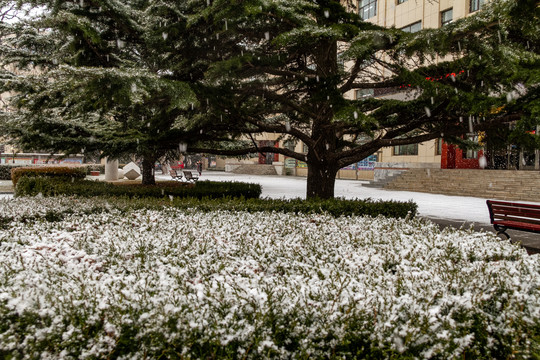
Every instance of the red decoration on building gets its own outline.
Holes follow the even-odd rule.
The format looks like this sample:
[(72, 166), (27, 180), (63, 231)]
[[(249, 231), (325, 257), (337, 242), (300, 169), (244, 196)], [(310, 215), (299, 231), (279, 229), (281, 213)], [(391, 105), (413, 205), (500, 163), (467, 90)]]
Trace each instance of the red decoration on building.
[(477, 156), (474, 158), (464, 158), (463, 153), (465, 152), (455, 145), (448, 144), (444, 141), (442, 145), (441, 162), (441, 169), (480, 169), (479, 161), (480, 157), (484, 156), (483, 150), (479, 150)]
[(446, 79), (450, 77), (452, 77), (456, 78), (457, 76), (462, 74), (466, 72), (463, 70), (462, 70), (457, 73), (454, 72), (450, 73), (445, 74), (447, 75), (436, 77), (426, 77), (425, 79), (429, 81), (438, 81), (444, 79), (442, 78)]

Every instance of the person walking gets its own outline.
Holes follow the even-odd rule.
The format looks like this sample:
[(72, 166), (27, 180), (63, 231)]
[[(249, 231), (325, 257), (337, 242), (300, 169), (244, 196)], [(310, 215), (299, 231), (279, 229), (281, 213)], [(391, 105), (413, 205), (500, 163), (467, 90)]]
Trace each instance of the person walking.
[(198, 161), (196, 165), (197, 165), (197, 170), (200, 177), (202, 174), (202, 168), (203, 166), (202, 161)]

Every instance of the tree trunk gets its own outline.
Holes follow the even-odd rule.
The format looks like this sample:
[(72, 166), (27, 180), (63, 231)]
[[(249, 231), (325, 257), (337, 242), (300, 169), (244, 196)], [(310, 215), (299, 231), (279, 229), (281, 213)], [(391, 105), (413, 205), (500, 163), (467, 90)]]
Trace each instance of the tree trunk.
[(155, 159), (152, 157), (143, 157), (142, 164), (142, 184), (145, 185), (155, 185), (155, 178), (154, 173)]
[(334, 197), (335, 180), (338, 169), (328, 163), (317, 161), (313, 161), (308, 164), (307, 189), (306, 198), (312, 198), (329, 199)]

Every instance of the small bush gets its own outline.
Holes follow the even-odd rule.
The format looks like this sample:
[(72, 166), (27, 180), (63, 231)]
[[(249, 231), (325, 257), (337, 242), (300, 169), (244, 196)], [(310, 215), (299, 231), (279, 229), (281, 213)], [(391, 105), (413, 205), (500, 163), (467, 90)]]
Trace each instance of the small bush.
[(83, 179), (86, 175), (86, 167), (73, 167), (51, 166), (41, 166), (39, 167), (24, 167), (12, 169), (11, 174), (11, 180), (16, 188), (17, 184), (21, 177), (38, 177), (42, 176), (47, 177)]
[(389, 201), (374, 201), (370, 199), (364, 200), (358, 199), (350, 200), (338, 198), (324, 200), (318, 199), (311, 199), (307, 200), (301, 199), (236, 199), (224, 198), (226, 199), (204, 200), (200, 201), (194, 198), (190, 201), (182, 200), (173, 200), (173, 206), (178, 208), (191, 209), (208, 212), (221, 210), (228, 211), (267, 212), (275, 212), (301, 214), (315, 214), (326, 213), (336, 217), (341, 216), (369, 216), (376, 217), (380, 215), (392, 218), (411, 218), (416, 216), (418, 205), (411, 201), (407, 202)]
[[(45, 167), (47, 166), (38, 165), (14, 164), (0, 164), (0, 180), (12, 180), (11, 173), (12, 169), (26, 167), (35, 169)], [(83, 166), (86, 171), (86, 175), (89, 175), (91, 171), (99, 171), (102, 175), (105, 171), (105, 165), (99, 164), (84, 164)]]

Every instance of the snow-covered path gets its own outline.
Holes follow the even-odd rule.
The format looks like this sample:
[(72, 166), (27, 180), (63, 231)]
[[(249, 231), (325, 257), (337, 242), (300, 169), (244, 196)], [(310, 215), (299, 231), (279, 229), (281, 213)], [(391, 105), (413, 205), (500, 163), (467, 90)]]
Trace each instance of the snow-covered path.
[[(336, 197), (343, 197), (349, 199), (357, 198), (362, 199), (370, 198), (375, 199), (405, 201), (412, 200), (418, 204), (420, 216), (453, 220), (474, 222), (478, 224), (489, 224), (490, 221), (485, 199), (472, 197), (449, 196), (445, 195), (402, 191), (390, 191), (382, 189), (366, 187), (361, 186), (366, 182), (351, 180), (338, 180), (336, 182), (335, 193)], [(227, 181), (238, 181), (262, 184), (262, 197), (279, 198), (305, 198), (306, 186), (306, 179), (302, 177), (278, 176), (264, 176), (237, 174), (222, 172), (204, 171), (200, 180)], [(158, 175), (161, 179), (170, 179), (170, 176)]]

